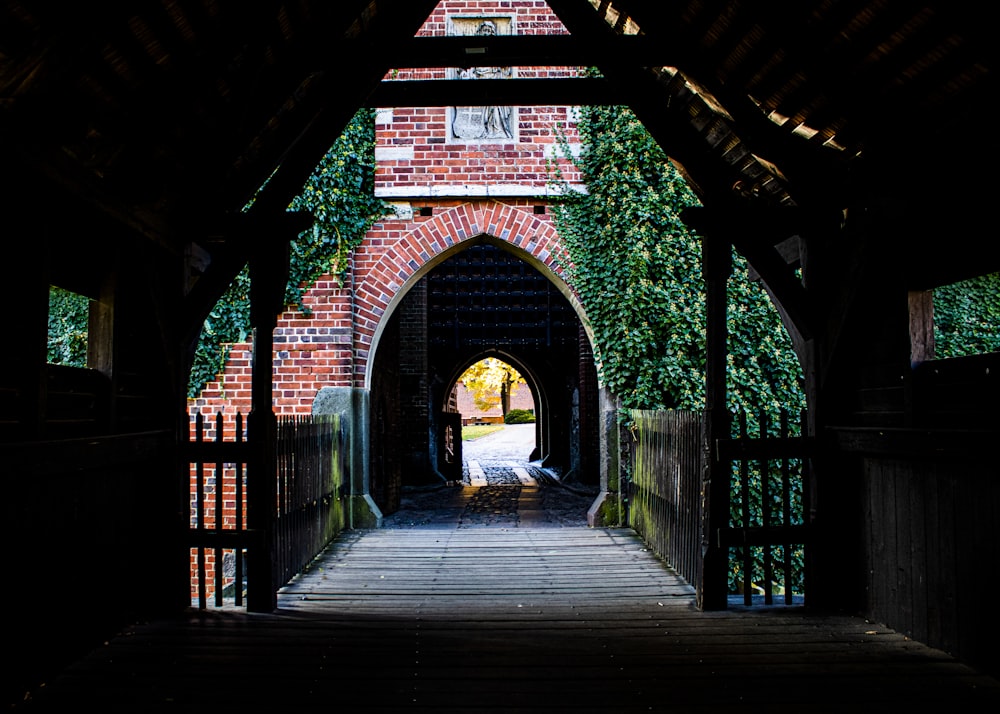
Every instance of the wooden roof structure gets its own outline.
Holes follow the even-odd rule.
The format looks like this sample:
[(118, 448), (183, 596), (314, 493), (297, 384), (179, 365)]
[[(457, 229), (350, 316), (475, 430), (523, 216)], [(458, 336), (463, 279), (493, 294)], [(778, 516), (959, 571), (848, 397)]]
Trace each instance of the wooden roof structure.
[[(194, 0), (103, 3), (100, 8), (14, 0), (0, 9), (0, 83), (5, 163), (16, 161), (97, 205), (144, 236), (179, 250), (189, 241), (211, 242), (213, 252), (242, 251), (230, 224), (267, 181), (258, 201), (284, 207), (358, 106), (449, 103), (472, 91), (514, 103), (629, 103), (680, 165), (707, 206), (795, 206), (817, 211), (842, 211), (849, 192), (866, 190), (854, 177), (863, 162), (910, 179), (894, 189), (901, 199), (961, 204), (944, 225), (921, 216), (910, 224), (914, 244), (943, 230), (963, 233), (965, 246), (996, 263), (996, 246), (966, 244), (975, 238), (974, 205), (988, 198), (980, 167), (996, 160), (997, 140), (980, 120), (996, 93), (996, 52), (987, 18), (964, 3), (864, 1), (756, 3), (736, 0), (677, 3), (553, 0), (550, 4), (571, 35), (545, 38), (413, 38), (435, 1), (351, 0), (336, 3), (264, 1), (249, 8), (240, 3)], [(505, 83), (382, 83), (392, 67), (467, 64), (481, 49), (493, 60), (512, 63), (597, 66), (604, 79), (514, 81)], [(934, 249), (934, 263), (960, 261)], [(915, 280), (932, 280), (916, 263)]]
[[(51, 576), (48, 558), (71, 541), (79, 550), (61, 576), (82, 581), (112, 558), (120, 582), (144, 582), (146, 601), (109, 599), (103, 589), (75, 593), (78, 611), (66, 612), (60, 592), (39, 592), (24, 608), (14, 647), (31, 640), (45, 656), (74, 633), (99, 637), (122, 621), (190, 603), (187, 559), (177, 554), (178, 527), (187, 528), (176, 477), (186, 421), (185, 390), (193, 349), (206, 315), (237, 273), (250, 261), (258, 311), (276, 310), (288, 243), (308, 222), (285, 208), (358, 108), (413, 105), (623, 103), (630, 106), (691, 183), (703, 205), (686, 216), (709, 247), (734, 245), (760, 277), (785, 320), (803, 363), (813, 434), (818, 440), (813, 594), (820, 600), (858, 611), (996, 672), (996, 618), (982, 572), (1000, 557), (996, 512), (1000, 489), (992, 447), (997, 442), (1000, 353), (922, 364), (911, 356), (911, 295), (960, 280), (1000, 271), (1000, 250), (992, 207), (999, 144), (991, 123), (998, 94), (993, 6), (961, 0), (682, 0), (547, 0), (569, 34), (557, 37), (415, 37), (438, 0), (113, 0), (89, 4), (9, 0), (0, 7), (0, 163), (6, 176), (0, 202), (6, 252), (0, 270), (5, 327), (0, 356), (0, 461), (7, 481), (8, 570), (26, 582)], [(45, 364), (45, 324), (51, 283), (96, 299), (90, 333), (105, 351), (92, 356), (96, 369), (72, 374)], [(596, 67), (596, 77), (462, 82), (386, 82), (393, 68), (480, 65), (485, 56), (497, 64)], [(100, 418), (74, 419), (77, 403), (97, 399)], [(725, 265), (707, 275), (724, 279)]]

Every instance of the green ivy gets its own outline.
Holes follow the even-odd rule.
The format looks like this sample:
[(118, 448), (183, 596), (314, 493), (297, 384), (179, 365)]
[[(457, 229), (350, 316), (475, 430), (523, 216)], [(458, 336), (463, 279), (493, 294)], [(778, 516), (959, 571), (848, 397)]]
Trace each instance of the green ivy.
[(349, 257), (374, 223), (387, 214), (387, 205), (375, 196), (375, 110), (362, 109), (348, 125), (335, 144), (316, 168), (301, 192), (291, 203), (289, 210), (310, 212), (314, 218), (313, 226), (292, 243), (289, 286), (286, 296), (287, 303), (305, 311), (301, 301), (304, 292), (322, 275), (329, 274), (342, 281), (347, 270)]
[[(553, 213), (562, 241), (568, 278), (581, 299), (594, 332), (596, 356), (602, 380), (627, 409), (701, 409), (704, 405), (705, 359), (705, 320), (700, 238), (680, 220), (681, 210), (699, 203), (689, 186), (631, 110), (622, 107), (589, 107), (582, 110), (579, 126), (583, 148), (577, 163), (587, 188), (587, 193), (573, 192), (556, 170), (554, 179), (562, 196)], [(779, 407), (798, 409), (804, 406), (801, 372), (788, 335), (762, 286), (751, 280), (745, 260), (734, 254), (734, 270), (729, 285), (729, 408), (733, 413), (766, 405), (776, 415)]]
[(1000, 273), (995, 273), (934, 289), (935, 356), (941, 358), (956, 357), (1000, 351)]
[[(555, 167), (552, 178), (561, 197), (553, 213), (560, 234), (567, 277), (582, 301), (593, 330), (598, 369), (605, 386), (621, 400), (623, 424), (628, 422), (628, 410), (703, 410), (706, 354), (705, 299), (699, 237), (680, 220), (681, 210), (700, 203), (686, 182), (632, 112), (624, 107), (589, 107), (582, 110), (579, 127), (583, 147), (576, 164), (586, 185), (586, 193), (575, 193)], [(734, 418), (741, 412), (747, 413), (752, 435), (757, 435), (758, 416), (778, 425), (782, 408), (796, 415), (805, 405), (802, 372), (789, 337), (765, 289), (751, 278), (747, 263), (735, 252), (728, 288), (728, 331), (727, 406)], [(764, 507), (772, 509), (781, 504), (761, 504), (763, 475), (753, 466), (750, 475), (750, 524), (760, 523)], [(732, 523), (742, 522), (742, 500), (734, 478)], [(734, 557), (730, 575), (733, 588), (739, 583), (741, 565)], [(762, 569), (759, 554), (755, 558), (755, 582), (759, 582)], [(796, 553), (796, 577), (801, 581), (801, 554)], [(570, 158), (564, 137), (564, 158)], [(792, 498), (800, 503), (800, 489)]]
[(48, 363), (87, 368), (89, 308), (90, 301), (87, 297), (53, 286), (49, 292), (48, 327), (48, 340), (47, 359)]
[(237, 276), (209, 314), (203, 324), (189, 378), (188, 397), (197, 397), (206, 384), (216, 378), (224, 369), (232, 344), (245, 341), (250, 333), (250, 282), (248, 269), (244, 268)]
[[(362, 109), (355, 116), (313, 172), (300, 193), (290, 202), (289, 211), (309, 211), (315, 219), (312, 226), (291, 243), (289, 279), (285, 295), (285, 304), (296, 308), (307, 316), (312, 312), (303, 303), (304, 295), (320, 276), (330, 274), (342, 282), (347, 270), (349, 256), (373, 224), (387, 213), (386, 204), (374, 196), (375, 160), (375, 110)], [(231, 344), (245, 341), (250, 332), (249, 272), (244, 268), (220, 299), (206, 321), (197, 347), (189, 381), (188, 395), (195, 398), (208, 382), (216, 378), (225, 366)]]

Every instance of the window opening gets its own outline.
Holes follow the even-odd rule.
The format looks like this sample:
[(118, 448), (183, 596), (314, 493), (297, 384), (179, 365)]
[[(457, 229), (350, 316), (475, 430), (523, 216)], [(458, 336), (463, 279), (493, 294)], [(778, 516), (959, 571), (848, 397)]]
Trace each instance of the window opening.
[(992, 273), (924, 291), (911, 292), (909, 296), (910, 316), (911, 360), (915, 363), (927, 360), (955, 358), (1000, 351), (1000, 273)]
[(56, 286), (50, 286), (49, 294), (48, 323), (47, 363), (86, 368), (88, 364), (89, 330), (91, 299), (87, 297)]
[(933, 302), (935, 355), (939, 358), (958, 357), (1000, 351), (1000, 273), (993, 273), (935, 289)]

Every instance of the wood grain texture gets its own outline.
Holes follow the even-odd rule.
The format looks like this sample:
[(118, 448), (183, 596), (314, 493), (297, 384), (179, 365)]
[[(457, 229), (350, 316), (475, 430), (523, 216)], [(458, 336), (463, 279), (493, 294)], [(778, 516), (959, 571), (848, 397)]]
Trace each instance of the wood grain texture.
[(372, 712), (425, 711), (432, 712), (713, 712), (762, 707), (813, 712), (880, 711), (891, 705), (910, 711), (988, 711), (1000, 704), (1000, 683), (887, 628), (853, 617), (813, 613), (800, 606), (698, 612), (692, 588), (652, 553), (630, 529), (435, 527), (344, 532), (307, 570), (281, 590), (274, 613), (250, 614), (232, 609), (192, 612), (180, 619), (139, 624), (77, 664), (32, 697), (23, 710), (51, 712), (94, 708), (104, 712), (209, 712), (280, 707), (287, 712), (349, 706)]

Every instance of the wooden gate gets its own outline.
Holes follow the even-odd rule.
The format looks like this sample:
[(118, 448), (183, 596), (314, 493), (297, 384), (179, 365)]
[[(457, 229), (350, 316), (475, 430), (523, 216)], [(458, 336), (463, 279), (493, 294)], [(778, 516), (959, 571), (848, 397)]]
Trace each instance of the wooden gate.
[(715, 446), (720, 461), (729, 461), (733, 466), (729, 523), (713, 527), (712, 535), (730, 554), (731, 591), (742, 594), (744, 605), (754, 604), (755, 598), (770, 606), (777, 591), (788, 605), (805, 594), (805, 548), (808, 541), (807, 508), (809, 501), (809, 455), (813, 442), (806, 434), (806, 419), (804, 411), (794, 424), (788, 411), (781, 411), (777, 425), (772, 425), (766, 413), (756, 415), (757, 435), (751, 435), (746, 412), (737, 415), (737, 435), (731, 439), (719, 439)]
[(241, 608), (255, 581), (247, 573), (248, 553), (255, 552), (257, 561), (270, 569), (269, 578), (257, 578), (268, 587), (280, 587), (307, 565), (344, 526), (347, 495), (343, 468), (345, 440), (337, 417), (283, 417), (277, 420), (275, 451), (275, 502), (267, 522), (248, 528), (248, 492), (247, 471), (254, 457), (247, 436), (244, 415), (237, 413), (227, 421), (221, 412), (208, 424), (202, 414), (196, 413), (188, 446), (190, 516), (187, 546), (191, 555), (191, 600), (204, 610), (210, 600), (219, 608), (228, 600)]
[[(808, 455), (812, 442), (805, 434), (805, 417), (793, 425), (787, 412), (781, 414), (777, 424), (772, 426), (764, 413), (756, 416), (757, 434), (752, 437), (745, 412), (736, 416), (737, 434), (708, 445), (704, 415), (700, 412), (632, 410), (630, 414), (633, 423), (630, 473), (626, 490), (627, 522), (645, 542), (689, 582), (726, 590), (726, 597), (742, 595), (744, 605), (772, 604), (777, 593), (789, 604), (804, 596), (804, 550), (808, 540), (805, 506), (809, 501)], [(703, 507), (705, 462), (709, 455), (730, 466), (729, 508), (725, 522), (706, 522)], [(726, 582), (704, 583), (702, 543), (714, 543), (725, 550), (729, 564)]]

